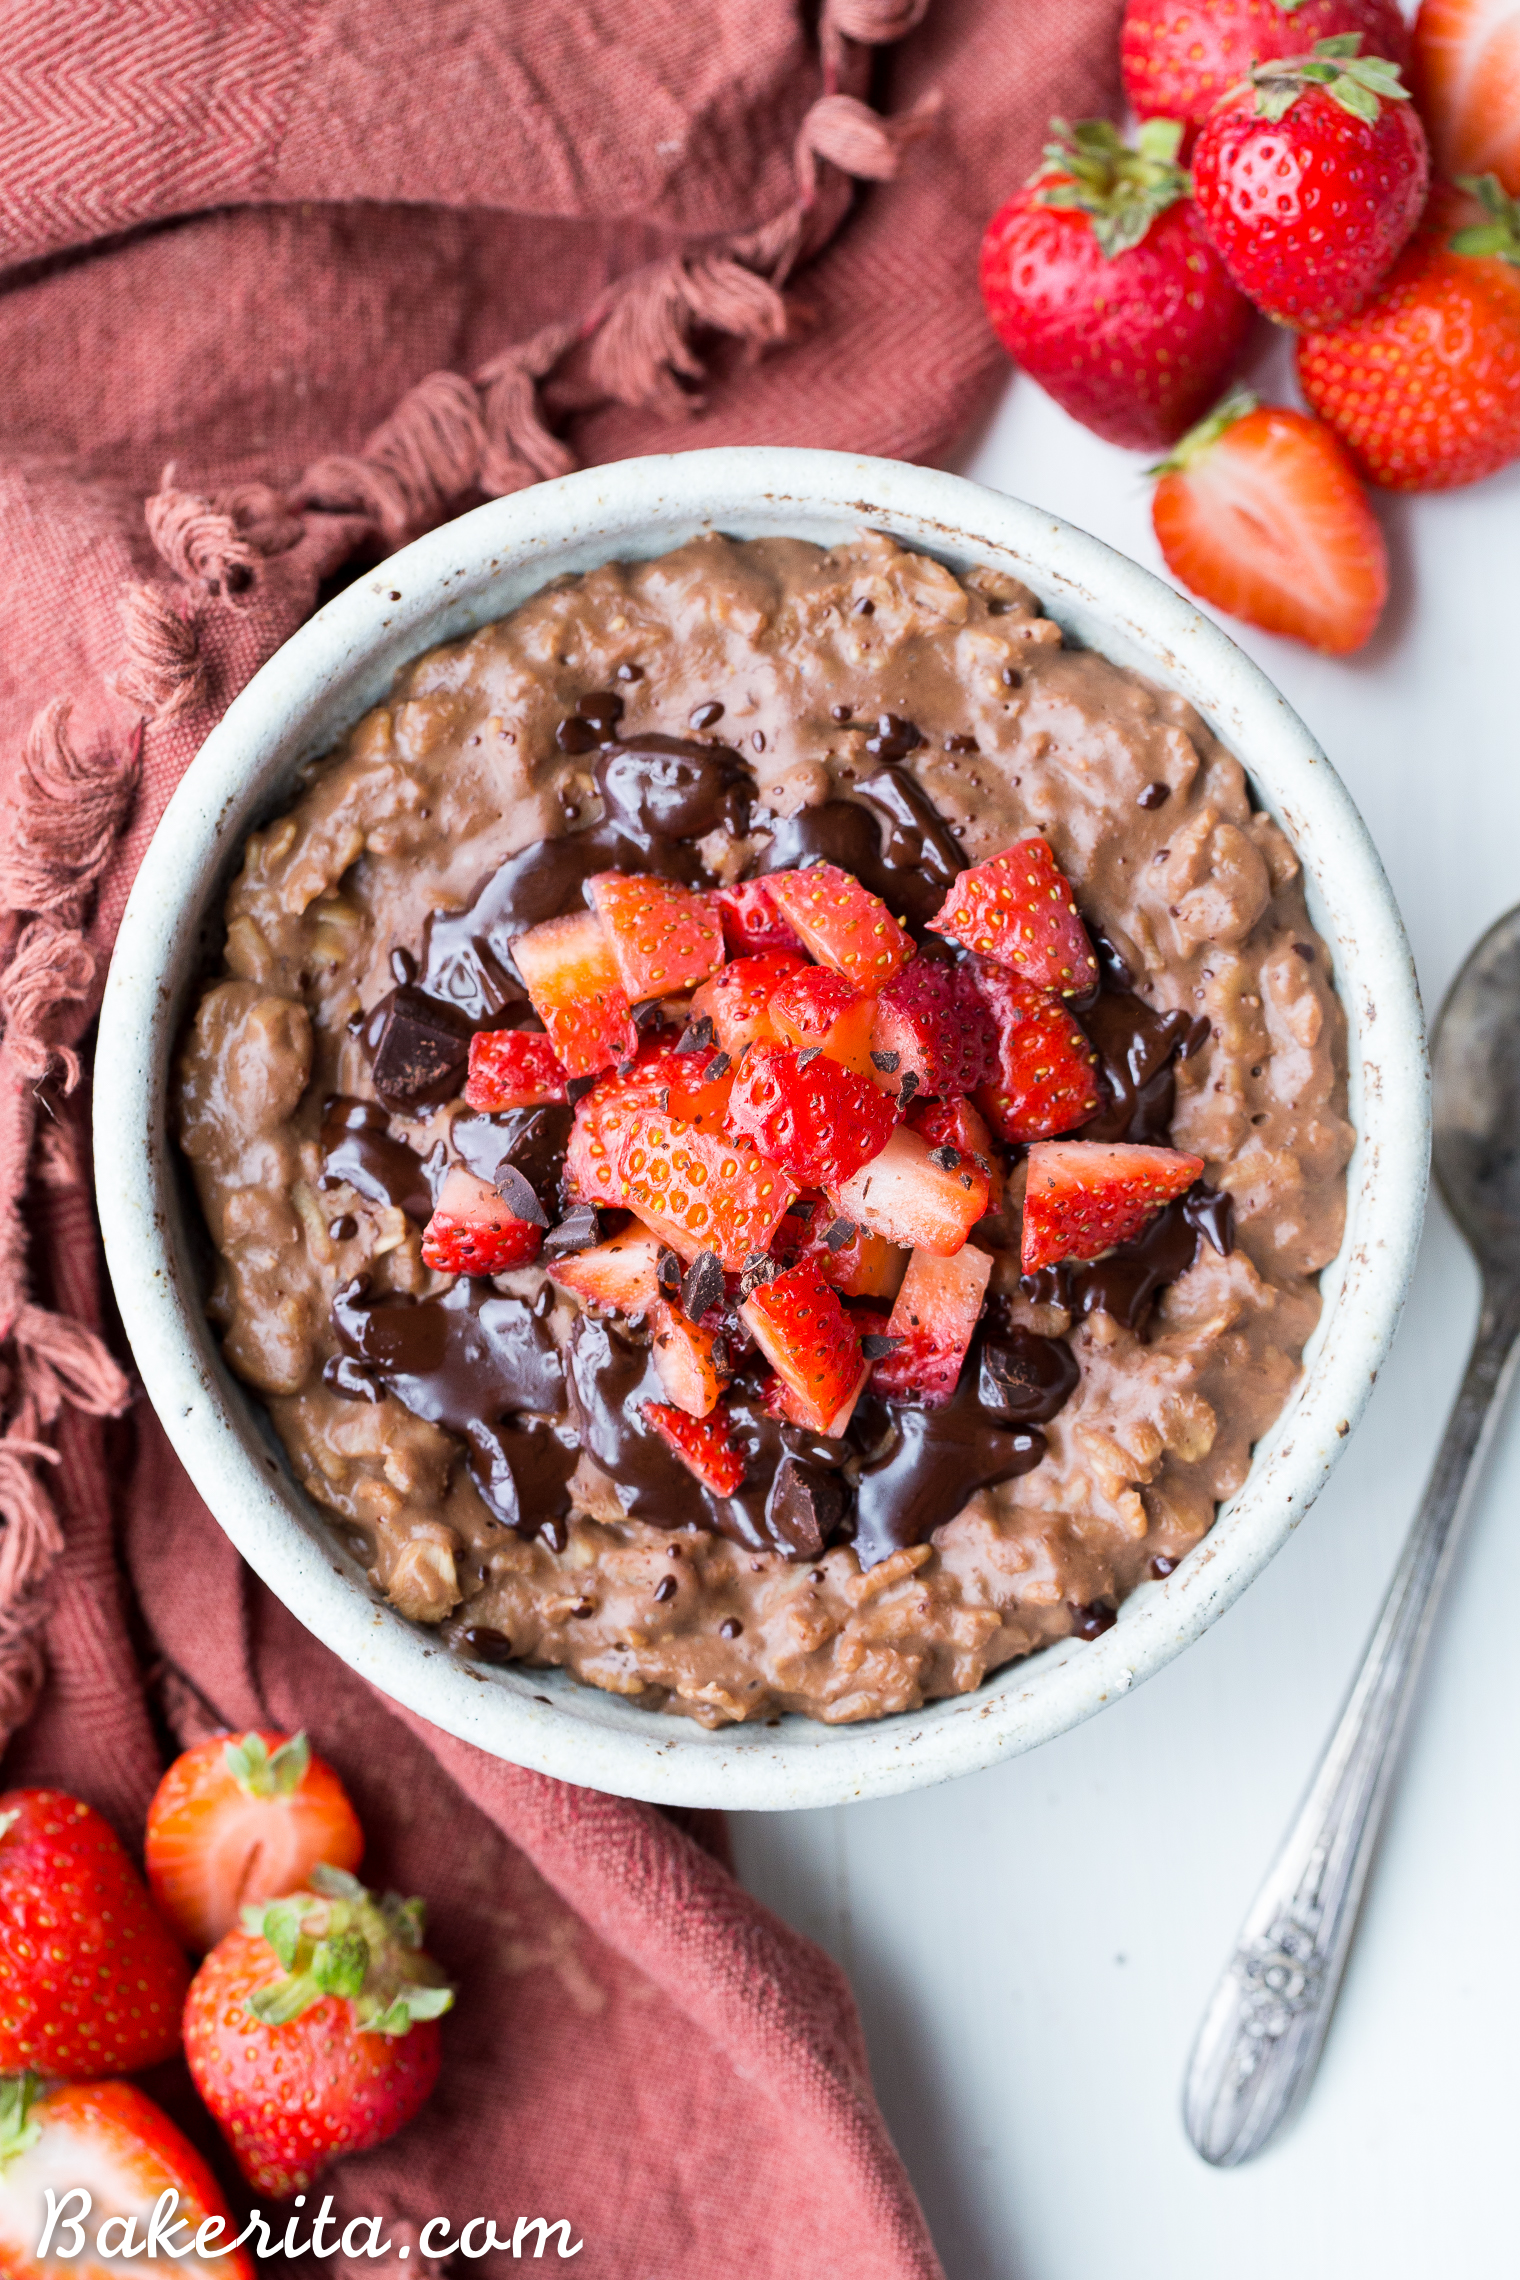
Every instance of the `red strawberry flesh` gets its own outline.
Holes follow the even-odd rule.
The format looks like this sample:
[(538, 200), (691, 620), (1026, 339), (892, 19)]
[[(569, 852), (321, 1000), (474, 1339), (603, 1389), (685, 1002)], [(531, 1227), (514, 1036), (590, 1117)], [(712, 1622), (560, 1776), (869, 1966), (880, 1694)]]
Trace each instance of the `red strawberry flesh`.
[(1070, 887), (1044, 838), (1034, 835), (1020, 840), (1003, 853), (959, 875), (931, 928), (1018, 974), (1025, 981), (1059, 996), (1081, 999), (1091, 994), (1099, 982), (1096, 960)]
[(882, 1150), (897, 1118), (893, 1102), (870, 1080), (840, 1065), (816, 1048), (801, 1053), (788, 1047), (756, 1045), (747, 1054), (735, 1080), (729, 1108), (730, 1129), (747, 1135), (763, 1155), (784, 1166), (800, 1186), (837, 1187)]
[(633, 1056), (638, 1041), (630, 1005), (607, 935), (595, 913), (590, 910), (546, 921), (514, 939), (511, 953), (527, 988), (531, 1002), (567, 1072), (573, 1077), (595, 1073)]
[(469, 1044), (469, 1071), (464, 1094), (466, 1104), (473, 1110), (489, 1113), (566, 1100), (567, 1073), (548, 1036), (531, 1031), (505, 1030), (475, 1033)]
[(706, 896), (654, 874), (626, 874), (613, 871), (597, 874), (586, 881), (585, 893), (607, 933), (622, 985), (634, 1003), (685, 993), (705, 979), (723, 962), (722, 924)]
[(1026, 1274), (1068, 1259), (1087, 1261), (1139, 1235), (1165, 1205), (1182, 1194), (1203, 1174), (1203, 1158), (1168, 1148), (1136, 1144), (1056, 1141), (1036, 1144), (1029, 1151), (1021, 1259)]
[(883, 1395), (935, 1407), (951, 1400), (983, 1306), (993, 1261), (991, 1255), (969, 1244), (949, 1259), (915, 1250), (887, 1326), (887, 1335), (903, 1338), (903, 1344), (873, 1365), (872, 1390)]
[(797, 1421), (818, 1432), (827, 1432), (857, 1393), (864, 1374), (859, 1335), (835, 1291), (824, 1280), (815, 1262), (807, 1259), (770, 1282), (757, 1285), (739, 1311), (765, 1357), (796, 1399)]

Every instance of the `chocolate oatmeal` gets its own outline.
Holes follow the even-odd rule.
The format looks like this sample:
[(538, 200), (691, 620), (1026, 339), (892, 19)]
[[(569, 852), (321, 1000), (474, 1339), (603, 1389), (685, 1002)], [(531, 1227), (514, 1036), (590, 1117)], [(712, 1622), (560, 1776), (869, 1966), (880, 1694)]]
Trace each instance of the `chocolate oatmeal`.
[(847, 546), (700, 538), (659, 559), (560, 580), (494, 626), (421, 657), (248, 847), (227, 904), (223, 969), (202, 991), (177, 1064), (176, 1119), (220, 1265), (208, 1306), (230, 1365), (266, 1404), (297, 1475), (392, 1604), (477, 1661), (564, 1666), (589, 1684), (713, 1725), (795, 1711), (839, 1723), (917, 1707), (1057, 1638), (1099, 1635), (1140, 1579), (1166, 1574), (1203, 1535), (1293, 1389), (1345, 1212), (1345, 1024), (1290, 847), (1190, 706), (1064, 638), (1022, 587), (862, 536)]

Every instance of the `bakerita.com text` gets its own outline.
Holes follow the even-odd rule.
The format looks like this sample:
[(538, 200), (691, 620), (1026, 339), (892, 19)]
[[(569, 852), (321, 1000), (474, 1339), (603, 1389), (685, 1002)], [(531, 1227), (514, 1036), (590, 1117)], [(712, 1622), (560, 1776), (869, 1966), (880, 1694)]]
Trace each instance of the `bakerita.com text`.
[[(282, 2232), (273, 2234), (261, 2211), (256, 2207), (233, 2238), (231, 2222), (217, 2215), (194, 2224), (178, 2215), (179, 2193), (166, 2187), (149, 2213), (105, 2214), (94, 2227), (93, 2245), (100, 2260), (215, 2258), (244, 2245), (261, 2257), (410, 2258), (411, 2245), (386, 2236), (387, 2218), (355, 2216), (340, 2227), (332, 2214), (332, 2195), (325, 2196), (314, 2219), (301, 2215), (307, 2196), (296, 2194)], [(560, 2260), (578, 2255), (585, 2242), (573, 2238), (569, 2220), (526, 2216), (513, 2219), (503, 2235), (492, 2218), (474, 2217), (453, 2238), (451, 2219), (434, 2216), (421, 2225), (417, 2235), (417, 2261), (439, 2261), (458, 2255), (474, 2260), (491, 2253), (542, 2259), (552, 2242)], [(87, 2189), (75, 2186), (59, 2194), (44, 2187), (46, 2212), (35, 2250), (39, 2264), (50, 2255), (62, 2262), (74, 2262), (85, 2254), (94, 2204)]]

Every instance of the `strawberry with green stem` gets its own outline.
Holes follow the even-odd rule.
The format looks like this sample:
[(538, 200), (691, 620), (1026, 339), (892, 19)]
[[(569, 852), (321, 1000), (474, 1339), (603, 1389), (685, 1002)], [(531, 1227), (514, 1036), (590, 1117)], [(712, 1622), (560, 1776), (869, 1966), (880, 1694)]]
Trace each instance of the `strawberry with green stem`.
[(251, 2186), (280, 2198), (305, 2189), (338, 2155), (366, 2150), (393, 2136), (420, 2109), (437, 2081), (441, 2055), (438, 2021), (454, 2001), (441, 1969), (423, 1952), (424, 1903), (388, 1895), (378, 1900), (345, 1871), (314, 1869), (308, 1890), (244, 1910), (244, 1921), (212, 1949), (191, 1984), (184, 2011), (184, 2046), (192, 2077)]
[(1320, 329), (1353, 314), (1372, 294), (1419, 222), (1430, 179), (1425, 135), (1396, 63), (1360, 52), (1360, 34), (1319, 40), (1312, 53), (1258, 64), (1212, 113), (1201, 131), (1193, 159), (1194, 191), (1202, 217), (1236, 285), (1266, 314), (1297, 329)]
[(1143, 127), (1133, 150), (1106, 119), (1054, 125), (1040, 172), (999, 211), (987, 228), (980, 255), (980, 284), (992, 326), (1008, 352), (1067, 412), (1111, 443), (1152, 450), (1170, 445), (1205, 411), (1230, 378), (1251, 327), (1251, 310), (1234, 285), (1192, 202), (1190, 176), (1176, 163), (1182, 127), (1154, 118)]
[(1180, 120), (1192, 133), (1203, 125), (1214, 106), (1257, 63), (1303, 54), (1324, 38), (1360, 33), (1365, 53), (1407, 64), (1410, 37), (1394, 0), (1127, 0), (1120, 41), (1124, 91), (1137, 118)]

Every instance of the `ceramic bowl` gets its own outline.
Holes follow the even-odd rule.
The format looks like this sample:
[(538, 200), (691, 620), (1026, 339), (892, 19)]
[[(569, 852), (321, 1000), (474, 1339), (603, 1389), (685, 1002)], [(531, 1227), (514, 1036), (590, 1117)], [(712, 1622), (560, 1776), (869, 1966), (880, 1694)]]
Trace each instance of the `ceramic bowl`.
[[(832, 453), (755, 447), (642, 458), (544, 483), (441, 527), (352, 584), (305, 625), (239, 695), (186, 774), (149, 847), (123, 921), (103, 1005), (95, 1091), (99, 1206), (115, 1293), (145, 1387), (195, 1485), (244, 1557), (301, 1621), (385, 1693), (494, 1755), (574, 1782), (662, 1802), (768, 1810), (887, 1795), (983, 1767), (1058, 1734), (1125, 1693), (1188, 1645), (1231, 1604), (1302, 1519), (1345, 1445), (1389, 1346), (1413, 1262), (1426, 1184), (1429, 1114), (1422, 1016), (1402, 922), (1366, 829), (1333, 768), (1278, 691), (1216, 625), (1144, 569), (1049, 514), (945, 473)], [(295, 1481), (257, 1402), (229, 1373), (201, 1311), (192, 1197), (166, 1133), (166, 1088), (173, 1047), (246, 835), (288, 802), (299, 766), (330, 748), (417, 654), (503, 615), (553, 577), (621, 557), (652, 557), (705, 530), (837, 542), (868, 524), (961, 569), (990, 565), (1024, 580), (1073, 639), (1186, 695), (1248, 770), (1256, 797), (1281, 825), (1304, 865), (1311, 916), (1329, 946), (1349, 1025), (1350, 1113), (1357, 1129), (1344, 1245), (1322, 1277), (1323, 1309), (1298, 1388), (1209, 1533), (1168, 1579), (1139, 1588), (1096, 1643), (1064, 1642), (999, 1671), (974, 1692), (873, 1723), (832, 1728), (803, 1718), (710, 1732), (683, 1718), (645, 1712), (559, 1672), (469, 1667), (379, 1599)]]

